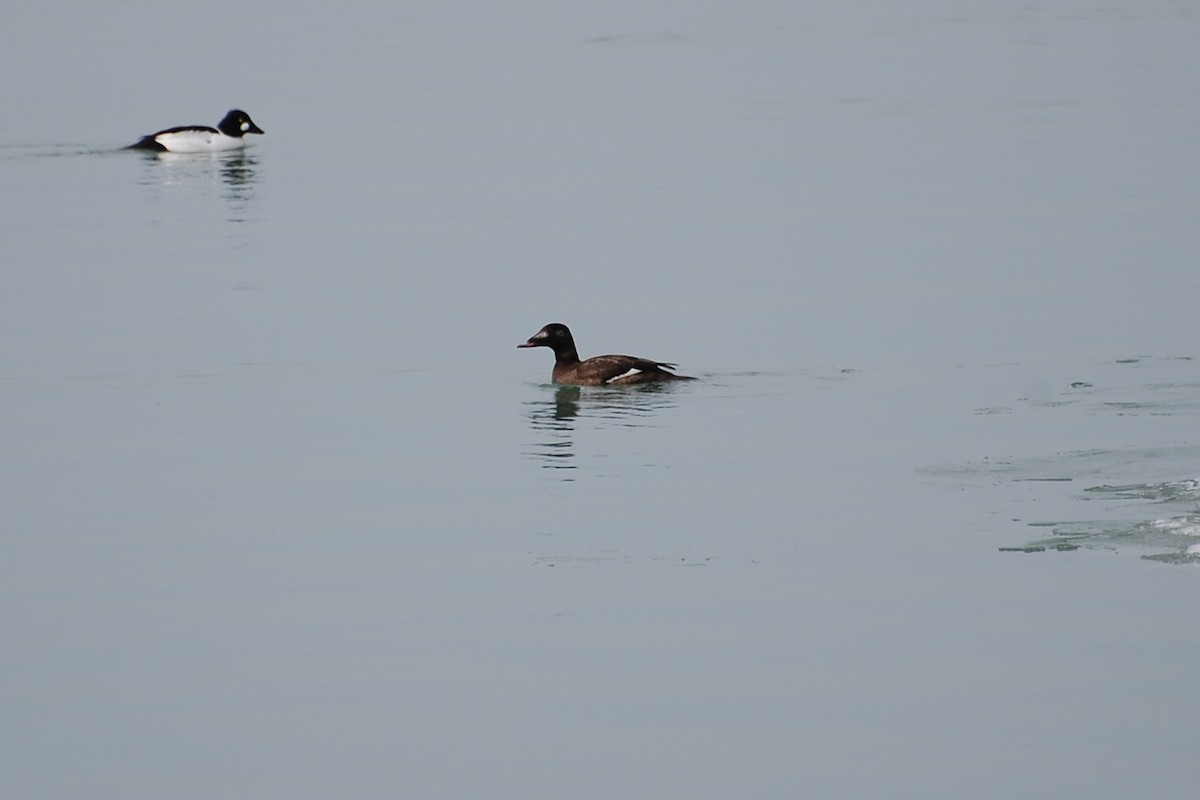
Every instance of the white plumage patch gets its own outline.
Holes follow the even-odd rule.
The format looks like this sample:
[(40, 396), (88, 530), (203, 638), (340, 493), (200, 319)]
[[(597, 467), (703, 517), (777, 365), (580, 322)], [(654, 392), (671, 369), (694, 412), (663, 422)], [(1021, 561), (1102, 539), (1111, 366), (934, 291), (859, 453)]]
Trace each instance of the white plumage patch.
[(641, 374), (643, 370), (636, 368), (632, 368), (624, 373), (612, 377), (606, 380), (606, 383), (611, 383), (620, 379), (636, 375)]
[(200, 129), (195, 129), (158, 134), (154, 139), (169, 151), (177, 153), (191, 153), (214, 152), (231, 150), (246, 146), (244, 140), (217, 132)]

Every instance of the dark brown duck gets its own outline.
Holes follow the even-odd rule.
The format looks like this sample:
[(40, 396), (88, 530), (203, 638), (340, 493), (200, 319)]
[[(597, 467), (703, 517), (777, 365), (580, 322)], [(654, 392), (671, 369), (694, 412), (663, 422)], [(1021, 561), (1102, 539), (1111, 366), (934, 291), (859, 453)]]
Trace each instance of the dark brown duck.
[(552, 323), (545, 326), (518, 348), (547, 347), (553, 350), (556, 359), (551, 378), (554, 383), (586, 386), (623, 385), (682, 380), (696, 380), (693, 377), (674, 374), (675, 364), (626, 355), (603, 355), (581, 360), (571, 333), (567, 326), (560, 323)]

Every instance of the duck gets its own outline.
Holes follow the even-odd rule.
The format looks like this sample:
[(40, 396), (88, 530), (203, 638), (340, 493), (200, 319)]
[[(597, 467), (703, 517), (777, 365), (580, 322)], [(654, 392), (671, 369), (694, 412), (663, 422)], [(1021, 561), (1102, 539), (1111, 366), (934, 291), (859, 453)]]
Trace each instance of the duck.
[(125, 149), (180, 153), (197, 153), (229, 151), (245, 147), (247, 143), (244, 138), (246, 134), (264, 134), (263, 130), (254, 123), (246, 112), (234, 108), (228, 112), (215, 128), (207, 126), (182, 126), (165, 129), (146, 136)]
[(549, 323), (517, 348), (549, 347), (554, 353), (556, 361), (552, 373), (552, 383), (585, 386), (625, 385), (686, 380), (695, 380), (695, 378), (674, 373), (676, 364), (627, 355), (602, 355), (580, 360), (571, 330), (563, 323)]

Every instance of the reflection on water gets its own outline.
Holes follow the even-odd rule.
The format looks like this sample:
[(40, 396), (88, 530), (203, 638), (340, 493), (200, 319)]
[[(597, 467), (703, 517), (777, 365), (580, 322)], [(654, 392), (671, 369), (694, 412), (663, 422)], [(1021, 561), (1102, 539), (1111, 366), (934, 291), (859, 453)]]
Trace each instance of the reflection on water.
[(145, 168), (140, 182), (144, 185), (158, 187), (164, 194), (200, 193), (215, 191), (227, 203), (228, 211), (227, 221), (237, 223), (247, 221), (258, 180), (259, 160), (246, 149), (218, 153), (184, 154), (164, 152), (142, 153)]
[(601, 429), (609, 426), (632, 427), (654, 427), (657, 413), (675, 405), (674, 392), (676, 384), (651, 384), (630, 386), (600, 387), (557, 386), (544, 398), (526, 403), (526, 413), (536, 438), (527, 454), (546, 469), (576, 470), (576, 428), (581, 425), (589, 429)]

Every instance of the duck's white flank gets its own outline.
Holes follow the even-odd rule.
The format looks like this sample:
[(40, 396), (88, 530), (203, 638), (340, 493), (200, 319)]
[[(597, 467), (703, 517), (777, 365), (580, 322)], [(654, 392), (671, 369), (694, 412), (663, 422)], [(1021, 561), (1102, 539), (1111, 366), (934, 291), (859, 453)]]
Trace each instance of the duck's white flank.
[(244, 138), (229, 136), (219, 131), (200, 128), (191, 128), (179, 131), (160, 133), (153, 138), (169, 151), (177, 153), (194, 153), (228, 151), (245, 147), (247, 143)]

